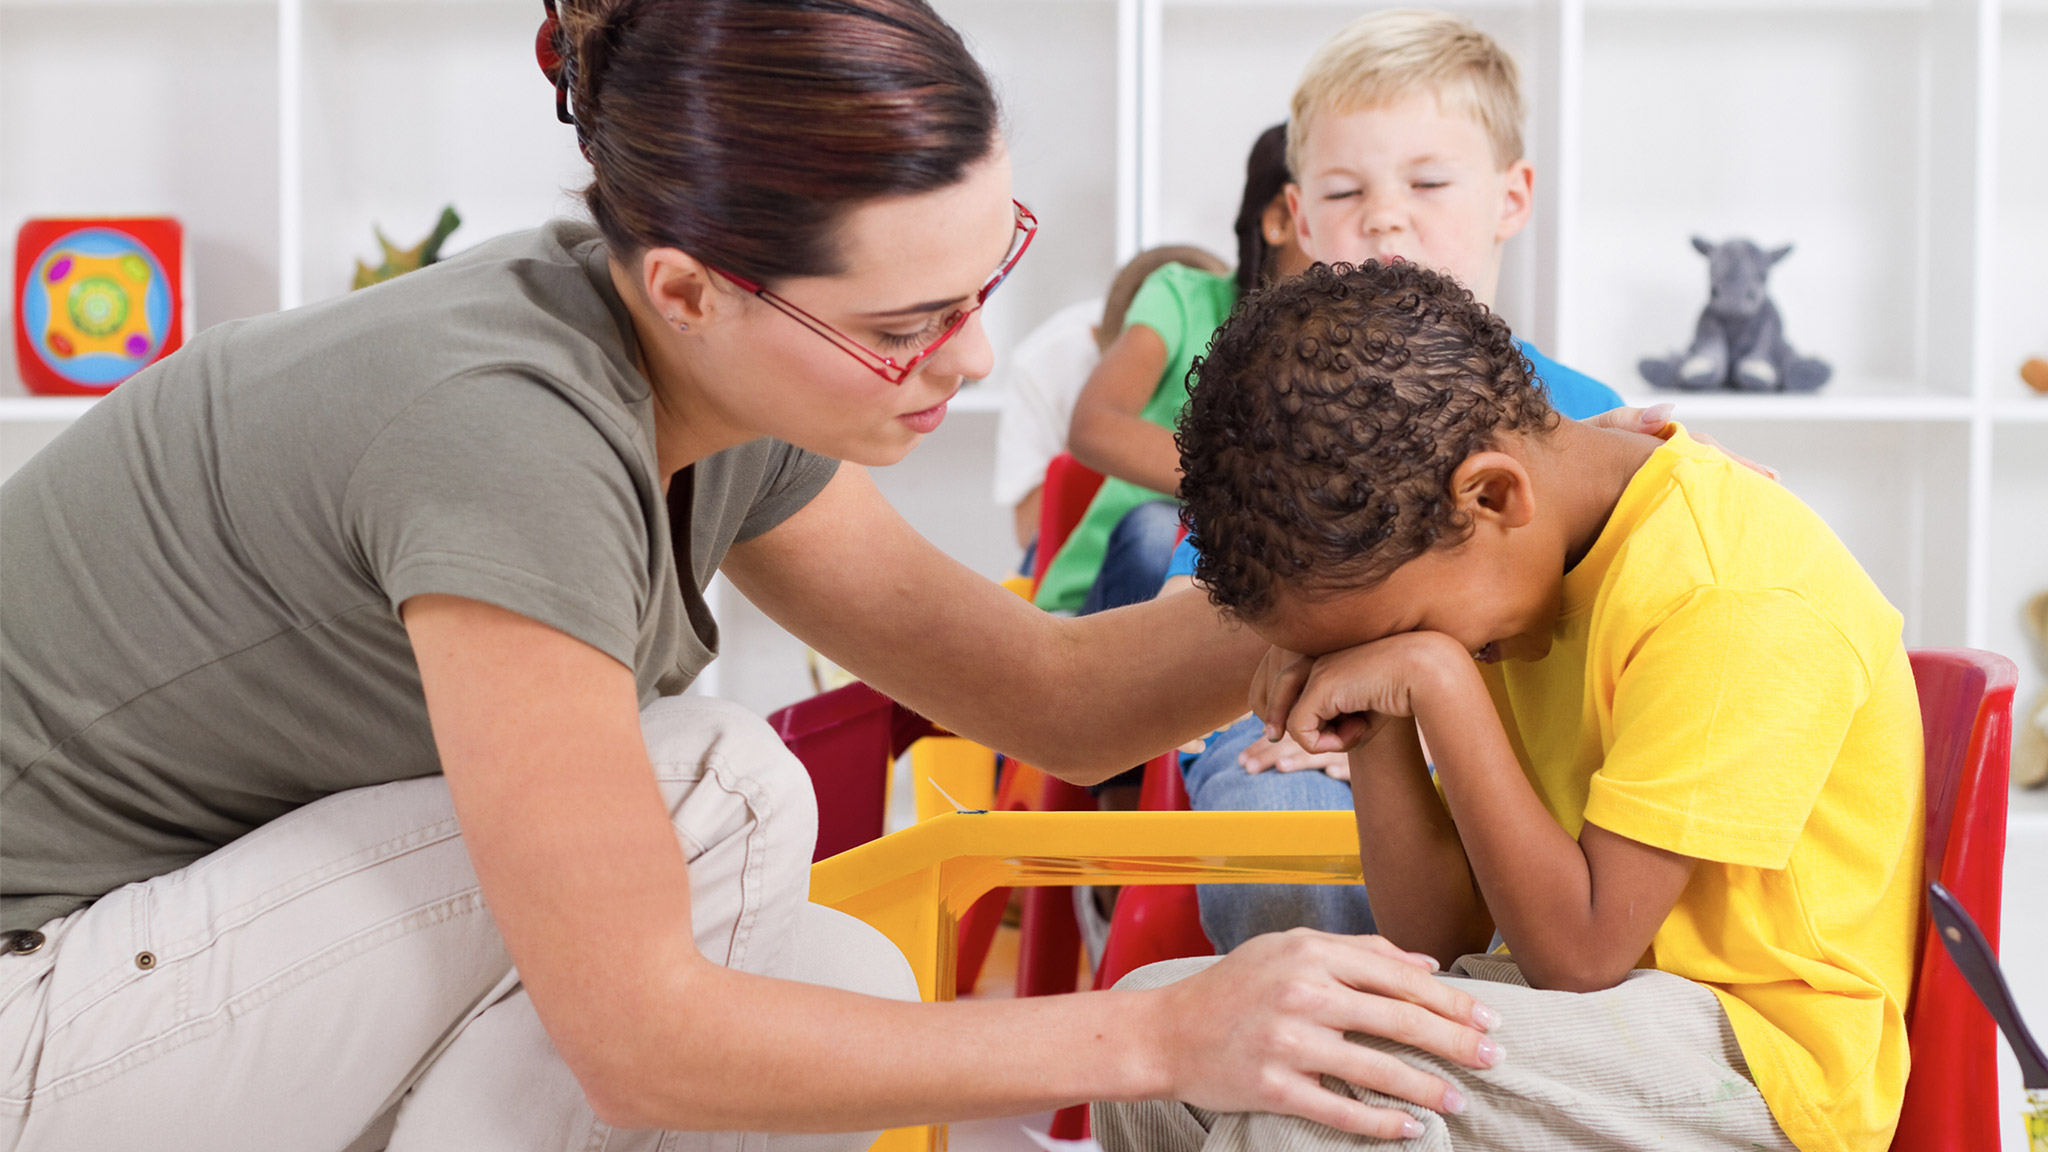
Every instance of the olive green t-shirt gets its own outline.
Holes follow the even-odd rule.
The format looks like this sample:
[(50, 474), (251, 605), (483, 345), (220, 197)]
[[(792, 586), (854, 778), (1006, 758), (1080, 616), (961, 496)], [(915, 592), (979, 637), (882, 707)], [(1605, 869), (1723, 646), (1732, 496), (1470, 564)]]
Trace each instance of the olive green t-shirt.
[(590, 226), (562, 220), (338, 300), (214, 328), (118, 388), (0, 487), (0, 929), (35, 927), (119, 886), (175, 870), (290, 810), (332, 793), (440, 771), (400, 604), (422, 593), (452, 594), (500, 605), (586, 642), (633, 669), (641, 702), (682, 691), (715, 654), (718, 634), (700, 595), (730, 545), (767, 531), (804, 505), (829, 481), (837, 463), (767, 439), (719, 453), (676, 475), (666, 497), (657, 468), (649, 386), (637, 369), (630, 321), (608, 277), (606, 248)]

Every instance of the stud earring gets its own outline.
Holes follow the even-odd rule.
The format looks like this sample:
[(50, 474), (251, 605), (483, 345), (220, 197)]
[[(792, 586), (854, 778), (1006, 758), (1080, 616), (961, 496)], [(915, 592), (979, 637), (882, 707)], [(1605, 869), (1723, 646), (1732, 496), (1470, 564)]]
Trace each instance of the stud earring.
[(678, 315), (671, 313), (667, 318), (672, 325), (679, 331), (688, 331), (688, 324), (680, 322)]

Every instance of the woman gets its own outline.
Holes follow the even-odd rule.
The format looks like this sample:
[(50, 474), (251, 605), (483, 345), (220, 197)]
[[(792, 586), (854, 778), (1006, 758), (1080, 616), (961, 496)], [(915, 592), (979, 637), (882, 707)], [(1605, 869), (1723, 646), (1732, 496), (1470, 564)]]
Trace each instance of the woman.
[[(805, 902), (814, 813), (806, 779), (762, 722), (723, 702), (678, 696), (718, 641), (699, 593), (715, 570), (818, 650), (950, 728), (1087, 783), (1238, 715), (1263, 648), (1191, 594), (1080, 621), (1049, 618), (947, 559), (892, 513), (863, 469), (900, 459), (992, 358), (976, 309), (1027, 241), (988, 83), (953, 31), (915, 0), (580, 0), (552, 35), (564, 103), (596, 173), (586, 197), (597, 228), (559, 221), (349, 298), (213, 329), (103, 402), (0, 489), (5, 697), (0, 749), (0, 1148), (327, 1148), (734, 1147), (731, 1132), (833, 1133), (1035, 1110), (1085, 1099), (1181, 1098), (1211, 1109), (1287, 1111), (1368, 1135), (1398, 1136), (1406, 1116), (1324, 1091), (1323, 1073), (1441, 1108), (1444, 1083), (1343, 1040), (1346, 1029), (1397, 1037), (1473, 1067), (1492, 1062), (1487, 1011), (1381, 940), (1303, 934), (1263, 938), (1172, 989), (999, 1003), (913, 1004), (904, 964), (874, 931)], [(866, 1135), (801, 1140), (819, 1150), (859, 1148)]]

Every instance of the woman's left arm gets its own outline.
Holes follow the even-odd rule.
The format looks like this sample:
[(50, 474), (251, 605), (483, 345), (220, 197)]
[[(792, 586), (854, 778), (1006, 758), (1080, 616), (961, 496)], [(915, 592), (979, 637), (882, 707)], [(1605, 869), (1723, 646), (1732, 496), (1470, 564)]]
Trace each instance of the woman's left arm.
[(1244, 714), (1250, 677), (1267, 647), (1249, 630), (1226, 620), (1199, 590), (1170, 593), (1145, 604), (1081, 618), (1052, 617), (945, 555), (902, 520), (861, 467), (843, 463), (824, 490), (786, 522), (730, 550), (722, 569), (743, 594), (784, 627), (874, 687), (953, 731), (1077, 783), (1097, 782)]

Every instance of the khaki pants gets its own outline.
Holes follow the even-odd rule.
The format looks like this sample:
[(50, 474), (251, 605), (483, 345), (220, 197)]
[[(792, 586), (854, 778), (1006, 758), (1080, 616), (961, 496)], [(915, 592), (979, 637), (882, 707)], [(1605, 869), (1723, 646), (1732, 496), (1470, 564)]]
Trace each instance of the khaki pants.
[[(303, 807), (179, 871), (121, 888), (43, 928), (48, 941), (34, 954), (0, 956), (0, 1149), (24, 1152), (319, 1150), (589, 1150), (857, 1152), (875, 1135), (768, 1137), (757, 1134), (624, 1132), (600, 1124), (540, 1026), (479, 891), (442, 779), (437, 775), (334, 795)], [(683, 696), (657, 702), (642, 715), (645, 740), (689, 865), (696, 946), (725, 966), (910, 1000), (917, 994), (902, 954), (864, 923), (806, 902), (817, 811), (807, 775), (763, 721), (729, 702)]]
[[(1499, 1013), (1503, 1022), (1493, 1033), (1506, 1058), (1492, 1069), (1471, 1070), (1387, 1040), (1353, 1034), (1351, 1040), (1397, 1056), (1455, 1084), (1469, 1102), (1464, 1114), (1445, 1116), (1325, 1077), (1326, 1086), (1373, 1105), (1402, 1108), (1422, 1121), (1425, 1133), (1417, 1140), (1389, 1142), (1354, 1136), (1306, 1120), (1270, 1114), (1218, 1114), (1171, 1101), (1093, 1105), (1092, 1129), (1106, 1152), (1330, 1152), (1397, 1147), (1418, 1152), (1612, 1152), (1646, 1149), (1671, 1152), (1794, 1152), (1755, 1087), (1719, 1000), (1704, 987), (1666, 973), (1639, 969), (1608, 991), (1580, 994), (1530, 989), (1513, 963), (1500, 956), (1467, 956), (1446, 975)], [(1117, 987), (1157, 987), (1174, 982), (1216, 961), (1211, 957), (1157, 963), (1132, 973)]]

